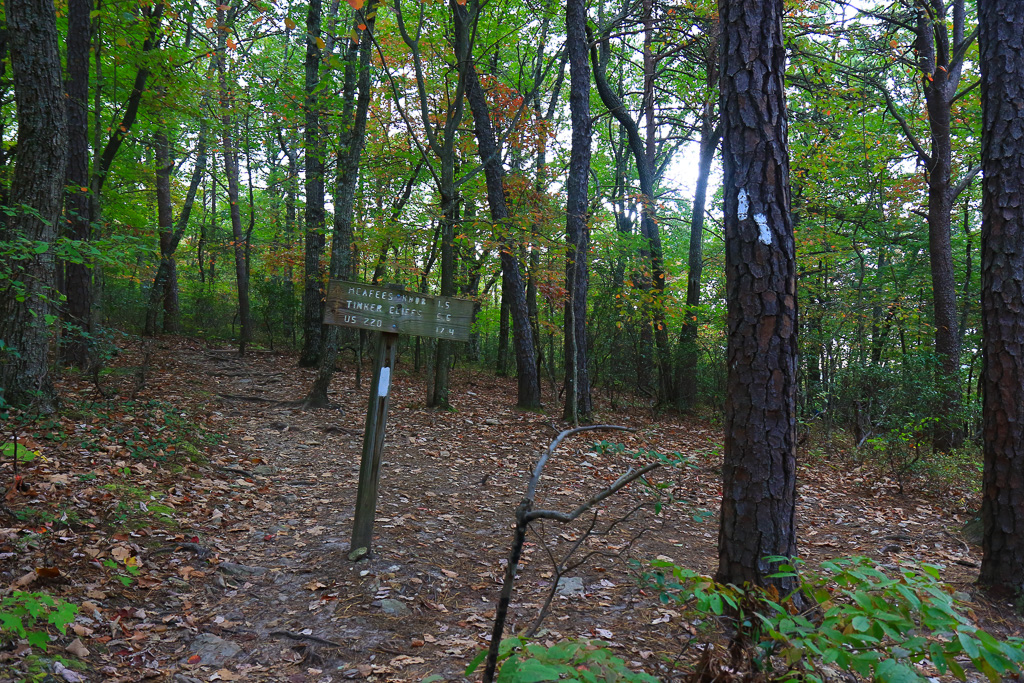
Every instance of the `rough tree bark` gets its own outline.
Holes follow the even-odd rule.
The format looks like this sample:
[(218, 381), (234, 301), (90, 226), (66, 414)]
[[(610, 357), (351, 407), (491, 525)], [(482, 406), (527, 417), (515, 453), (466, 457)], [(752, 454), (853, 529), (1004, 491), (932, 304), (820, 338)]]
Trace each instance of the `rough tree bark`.
[(323, 271), (322, 257), (326, 245), (324, 203), (324, 159), (321, 138), (318, 94), (316, 90), (319, 82), (320, 48), (317, 41), (321, 40), (322, 0), (309, 0), (306, 30), (305, 82), (304, 86), (305, 100), (304, 162), (305, 166), (305, 230), (303, 308), (303, 344), (299, 361), (299, 367), (312, 367), (318, 364), (321, 350), (324, 310)]
[(722, 24), (720, 106), (723, 128), (724, 203), (728, 321), (728, 377), (725, 416), (725, 447), (717, 580), (729, 583), (774, 584), (785, 591), (795, 587), (793, 579), (768, 579), (775, 567), (765, 556), (796, 556), (795, 507), (797, 359), (795, 249), (790, 210), (789, 167), (784, 79), (785, 57), (782, 28), (783, 0), (718, 0)]
[[(56, 235), (66, 168), (68, 134), (53, 0), (8, 0), (5, 6), (18, 127), (17, 146), (18, 152), (10, 194), (12, 206), (20, 209), (3, 224), (0, 240), (22, 239), (51, 246)], [(0, 351), (0, 391), (4, 400), (13, 405), (31, 406), (43, 413), (56, 410), (57, 395), (48, 372), (48, 322), (55, 298), (55, 264), (52, 250), (46, 250), (9, 266), (9, 278), (0, 290), (0, 338), (6, 348)], [(19, 292), (12, 283), (19, 283), (23, 289)]]
[(570, 108), (572, 139), (568, 175), (566, 181), (567, 200), (566, 211), (566, 282), (567, 296), (564, 311), (565, 347), (565, 399), (563, 418), (575, 424), (588, 420), (592, 412), (587, 346), (586, 315), (589, 278), (589, 239), (587, 190), (589, 182), (592, 128), (590, 112), (590, 70), (588, 62), (588, 41), (586, 33), (586, 0), (567, 0), (565, 7), (566, 39), (570, 76)]
[(982, 122), (982, 161), (984, 174), (981, 270), (984, 371), (983, 421), (984, 465), (982, 514), (983, 526), (983, 556), (979, 582), (1007, 595), (1018, 596), (1024, 591), (1024, 380), (1024, 190), (1024, 114), (1020, 104), (1024, 98), (1024, 5), (1015, 0), (988, 0), (979, 3)]
[[(87, 241), (91, 238), (90, 200), (88, 190), (89, 178), (88, 101), (92, 1), (88, 0), (68, 0), (67, 67), (66, 93), (67, 97), (68, 151), (66, 180), (65, 216), (68, 228), (67, 233), (71, 239)], [(71, 331), (62, 341), (61, 360), (70, 366), (85, 368), (89, 365), (92, 302), (91, 267), (85, 261), (78, 263), (69, 261), (65, 265), (65, 289), (75, 295), (70, 295), (64, 313), (65, 322), (70, 324)]]

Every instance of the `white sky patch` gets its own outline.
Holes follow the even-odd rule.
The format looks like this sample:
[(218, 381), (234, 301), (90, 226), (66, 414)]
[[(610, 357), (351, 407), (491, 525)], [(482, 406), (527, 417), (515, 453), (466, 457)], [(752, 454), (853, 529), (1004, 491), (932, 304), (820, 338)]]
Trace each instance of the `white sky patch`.
[(745, 189), (741, 188), (738, 195), (738, 218), (740, 221), (748, 219), (749, 203), (748, 195)]
[(771, 245), (772, 241), (772, 233), (765, 215), (760, 212), (753, 217), (759, 229), (759, 240), (766, 245)]

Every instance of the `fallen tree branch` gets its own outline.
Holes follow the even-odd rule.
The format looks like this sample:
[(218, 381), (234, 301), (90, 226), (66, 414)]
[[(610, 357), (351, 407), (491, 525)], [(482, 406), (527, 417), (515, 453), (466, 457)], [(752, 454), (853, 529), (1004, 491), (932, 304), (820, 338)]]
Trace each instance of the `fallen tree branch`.
[(495, 613), (495, 619), (483, 677), (483, 683), (492, 683), (496, 670), (500, 644), (511, 599), (518, 565), (529, 524), (536, 519), (551, 519), (562, 521), (575, 519), (595, 505), (640, 476), (658, 467), (662, 463), (654, 463), (635, 473), (631, 470), (610, 486), (594, 496), (571, 513), (560, 513), (548, 510), (538, 510), (539, 515), (531, 517), (537, 489), (545, 466), (563, 439), (578, 433), (597, 430), (636, 431), (626, 427), (610, 425), (592, 425), (561, 431), (538, 461), (528, 482), (526, 494), (515, 510), (516, 525), (505, 574), (502, 591)]

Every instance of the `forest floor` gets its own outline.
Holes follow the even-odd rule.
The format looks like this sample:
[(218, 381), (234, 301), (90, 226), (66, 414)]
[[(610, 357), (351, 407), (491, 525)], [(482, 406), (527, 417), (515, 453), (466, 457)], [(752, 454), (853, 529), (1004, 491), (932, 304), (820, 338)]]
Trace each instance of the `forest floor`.
[[(335, 377), (330, 409), (307, 411), (297, 406), (314, 377), (289, 355), (258, 351), (240, 359), (234, 351), (181, 337), (157, 341), (148, 359), (138, 350), (123, 354), (100, 386), (70, 375), (60, 381), (65, 400), (60, 416), (35, 419), (17, 434), (24, 454), (15, 487), (9, 447), (0, 470), (6, 497), (0, 515), (0, 597), (38, 590), (79, 605), (77, 619), (41, 656), (22, 640), (0, 650), (0, 680), (36, 680), (62, 658), (50, 680), (302, 681), (461, 679), (467, 664), (488, 641), (512, 534), (513, 514), (538, 456), (565, 425), (545, 414), (514, 410), (514, 381), (460, 368), (452, 374), (452, 411), (425, 410), (423, 379), (411, 372), (412, 358), (400, 357), (391, 400), (373, 558), (354, 564), (347, 559), (368, 390), (367, 368), (358, 389), (351, 362)], [(710, 574), (717, 564), (717, 511), (720, 493), (720, 428), (704, 420), (637, 409), (614, 412), (598, 400), (599, 421), (636, 428), (635, 433), (600, 432), (575, 436), (563, 443), (544, 472), (537, 503), (570, 511), (636, 463), (624, 453), (596, 453), (592, 444), (601, 439), (688, 457), (692, 466), (656, 471), (676, 500), (656, 514), (649, 507), (582, 545), (586, 552), (599, 551), (569, 575), (551, 605), (541, 642), (580, 637), (601, 639), (630, 666), (667, 680), (683, 674), (670, 663), (692, 659), (685, 646), (697, 631), (687, 615), (638, 582), (634, 561), (664, 559)], [(956, 489), (929, 496), (913, 485), (904, 496), (892, 480), (837, 447), (829, 451), (812, 436), (801, 455), (798, 477), (800, 552), (810, 565), (833, 556), (866, 555), (886, 565), (914, 559), (944, 566), (943, 579), (970, 598), (977, 617), (1002, 635), (1020, 634), (1022, 623), (974, 589), (981, 549), (967, 544), (959, 532), (978, 500)], [(565, 552), (594, 519), (587, 516), (567, 528), (550, 522), (528, 537), (506, 634), (519, 633), (535, 619), (554, 581), (551, 559)], [(596, 524), (599, 531), (651, 497), (650, 490), (636, 483), (605, 502)]]

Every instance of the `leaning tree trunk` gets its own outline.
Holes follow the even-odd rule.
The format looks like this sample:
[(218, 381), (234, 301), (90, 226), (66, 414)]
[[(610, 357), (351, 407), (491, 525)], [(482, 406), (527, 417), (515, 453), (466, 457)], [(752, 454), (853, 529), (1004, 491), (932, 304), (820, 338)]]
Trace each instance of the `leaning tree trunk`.
[(66, 167), (68, 134), (53, 0), (8, 0), (5, 7), (18, 124), (17, 159), (10, 194), (12, 206), (25, 208), (8, 218), (0, 234), (0, 239), (7, 241), (22, 239), (45, 245), (48, 249), (6, 266), (8, 278), (0, 290), (0, 337), (5, 347), (0, 353), (0, 395), (9, 404), (33, 407), (42, 413), (56, 410), (57, 395), (48, 372), (48, 327), (55, 299), (55, 261), (51, 246), (56, 236)]
[[(87, 241), (91, 238), (90, 200), (88, 190), (89, 180), (88, 101), (92, 1), (88, 0), (68, 0), (67, 65), (66, 93), (67, 97), (68, 147), (66, 182), (65, 216), (68, 222), (68, 234), (71, 239)], [(74, 367), (87, 368), (90, 356), (91, 312), (93, 295), (91, 285), (92, 269), (85, 260), (81, 262), (67, 261), (65, 268), (65, 287), (69, 294), (64, 316), (71, 329), (61, 346), (61, 360)]]
[[(339, 141), (338, 166), (338, 177), (335, 189), (335, 219), (329, 271), (332, 279), (351, 279), (351, 247), (353, 230), (352, 223), (355, 193), (371, 95), (370, 62), (373, 30), (376, 14), (376, 0), (369, 0), (362, 10), (355, 10), (353, 34), (359, 36), (359, 41), (347, 50), (345, 63), (344, 105), (341, 120), (342, 128)], [(305, 400), (306, 407), (326, 407), (328, 403), (327, 392), (333, 375), (338, 354), (342, 328), (335, 326), (326, 326), (317, 376)]]
[(720, 108), (723, 126), (723, 172), (728, 322), (728, 377), (725, 416), (725, 447), (717, 580), (724, 583), (775, 584), (785, 593), (796, 586), (793, 579), (769, 579), (777, 565), (765, 556), (796, 556), (795, 516), (797, 358), (795, 248), (790, 211), (789, 168), (784, 80), (785, 56), (782, 28), (783, 0), (719, 0), (719, 12), (722, 23)]
[(1024, 115), (1019, 108), (1024, 96), (1024, 5), (1015, 0), (989, 0), (979, 4), (983, 120), (982, 127), (982, 162), (984, 171), (982, 245), (982, 301), (984, 372), (983, 376), (984, 464), (982, 513), (983, 527), (983, 556), (979, 582), (1014, 597), (1021, 595), (1024, 573), (1024, 449), (1024, 282), (1021, 275), (1024, 271)]
[(590, 115), (590, 71), (588, 61), (588, 41), (586, 33), (586, 0), (566, 0), (566, 46), (570, 67), (570, 112), (572, 128), (572, 141), (567, 181), (566, 236), (567, 245), (566, 266), (565, 341), (565, 399), (563, 418), (577, 425), (580, 420), (588, 420), (592, 412), (587, 346), (586, 319), (589, 278), (589, 229), (587, 225), (587, 197), (591, 152), (592, 121)]
[(304, 134), (305, 188), (305, 243), (303, 303), (303, 344), (299, 362), (300, 367), (317, 366), (320, 357), (324, 312), (324, 288), (322, 266), (322, 257), (326, 243), (324, 205), (324, 163), (317, 87), (319, 82), (320, 49), (317, 42), (321, 34), (322, 0), (310, 0), (308, 5), (305, 71), (305, 130)]
[(517, 405), (521, 408), (537, 410), (540, 406), (540, 389), (534, 348), (523, 281), (515, 247), (508, 226), (510, 215), (504, 195), (504, 170), (501, 163), (501, 156), (490, 118), (490, 111), (469, 48), (469, 35), (473, 32), (471, 22), (475, 20), (479, 11), (478, 2), (472, 2), (472, 14), (455, 0), (449, 3), (454, 16), (458, 69), (465, 74), (466, 94), (473, 116), (479, 155), (484, 167), (486, 190), (492, 220), (503, 241), (500, 250), (503, 275), (507, 278), (517, 372)]

